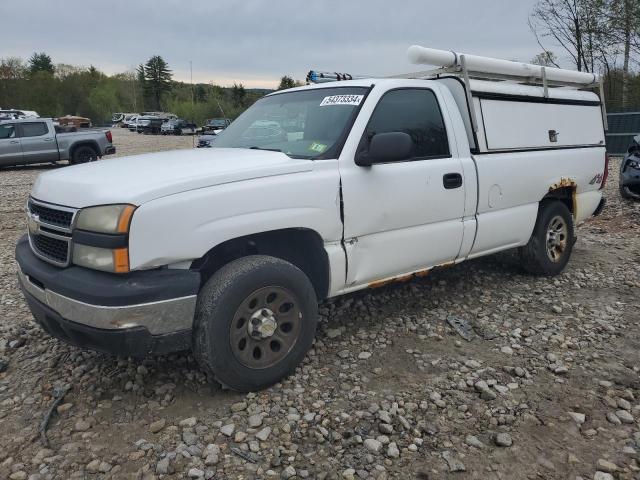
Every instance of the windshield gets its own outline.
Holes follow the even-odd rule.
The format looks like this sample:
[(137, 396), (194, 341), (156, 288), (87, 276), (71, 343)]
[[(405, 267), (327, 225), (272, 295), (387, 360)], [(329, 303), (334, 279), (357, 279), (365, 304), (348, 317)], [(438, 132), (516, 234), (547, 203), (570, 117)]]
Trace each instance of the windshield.
[(254, 104), (229, 126), (219, 134), (214, 145), (215, 148), (249, 148), (280, 151), (293, 158), (335, 158), (342, 139), (355, 117), (358, 107), (364, 100), (368, 87), (335, 87), (306, 90), (283, 93), (265, 97)]
[(226, 126), (226, 121), (223, 119), (212, 119), (207, 122), (208, 127), (209, 126), (218, 126), (222, 127)]

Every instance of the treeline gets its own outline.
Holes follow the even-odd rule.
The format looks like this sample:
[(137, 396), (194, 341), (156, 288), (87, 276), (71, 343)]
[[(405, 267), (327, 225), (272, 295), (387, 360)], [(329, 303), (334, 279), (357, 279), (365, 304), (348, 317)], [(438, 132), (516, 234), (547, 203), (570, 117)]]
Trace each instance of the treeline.
[(580, 71), (595, 72), (604, 75), (606, 88), (607, 103), (610, 110), (640, 110), (640, 80), (637, 73), (637, 68), (640, 62), (640, 0), (537, 0), (529, 19), (529, 25), (543, 51), (533, 60), (541, 65), (561, 66), (556, 52), (574, 68)]
[(114, 112), (167, 111), (200, 124), (207, 118), (224, 116), (233, 119), (268, 91), (248, 90), (240, 83), (227, 88), (211, 84), (190, 84), (174, 81), (168, 65), (160, 56), (152, 57), (145, 65), (140, 65), (136, 71), (121, 73), (109, 76), (101, 72), (94, 66), (80, 67), (63, 64), (54, 65), (50, 57), (44, 53), (35, 53), (28, 61), (15, 57), (0, 59), (0, 108), (19, 108), (37, 111), (41, 116), (56, 117), (69, 114), (89, 117), (96, 125), (109, 123)]

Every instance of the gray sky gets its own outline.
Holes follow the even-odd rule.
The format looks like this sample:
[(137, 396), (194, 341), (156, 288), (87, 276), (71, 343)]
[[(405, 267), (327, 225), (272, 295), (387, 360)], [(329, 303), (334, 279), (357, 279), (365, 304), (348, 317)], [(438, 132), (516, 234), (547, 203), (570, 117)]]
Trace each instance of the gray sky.
[(189, 60), (193, 61), (193, 81), (228, 85), (236, 81), (251, 87), (274, 87), (284, 73), (303, 80), (309, 68), (353, 73), (386, 75), (417, 70), (406, 59), (406, 48), (413, 44), (509, 59), (528, 61), (541, 51), (527, 25), (527, 17), (536, 0), (326, 0), (322, 1), (262, 0), (103, 0), (0, 0), (0, 29), (3, 38), (0, 57), (17, 56), (27, 58), (35, 51), (43, 51), (52, 56), (54, 62), (88, 66), (92, 64), (108, 74), (125, 71), (159, 53), (168, 62), (177, 80), (189, 81)]

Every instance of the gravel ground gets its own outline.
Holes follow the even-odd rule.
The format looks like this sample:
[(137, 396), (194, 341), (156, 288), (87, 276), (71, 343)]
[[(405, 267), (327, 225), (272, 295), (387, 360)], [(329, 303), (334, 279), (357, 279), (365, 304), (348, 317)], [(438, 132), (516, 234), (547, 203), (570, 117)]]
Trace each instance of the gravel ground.
[[(48, 167), (9, 169), (0, 171), (0, 373), (0, 478), (21, 479), (111, 478), (119, 479), (191, 478), (242, 479), (266, 478), (557, 479), (640, 479), (640, 337), (639, 326), (640, 205), (620, 200), (617, 190), (617, 162), (613, 161), (606, 193), (610, 203), (602, 216), (580, 227), (572, 261), (564, 274), (554, 279), (529, 277), (521, 272), (512, 252), (473, 261), (406, 283), (366, 292), (323, 303), (317, 341), (301, 367), (284, 382), (257, 394), (240, 395), (209, 384), (189, 353), (138, 361), (79, 350), (49, 337), (35, 325), (16, 285), (13, 247), (25, 230), (23, 208), (34, 178)], [(119, 155), (192, 146), (192, 138), (140, 136), (119, 130), (113, 133)], [(49, 448), (42, 447), (38, 428), (57, 390), (70, 388), (52, 416), (48, 430)], [(474, 337), (466, 342), (445, 321), (450, 315), (466, 320), (473, 327)]]

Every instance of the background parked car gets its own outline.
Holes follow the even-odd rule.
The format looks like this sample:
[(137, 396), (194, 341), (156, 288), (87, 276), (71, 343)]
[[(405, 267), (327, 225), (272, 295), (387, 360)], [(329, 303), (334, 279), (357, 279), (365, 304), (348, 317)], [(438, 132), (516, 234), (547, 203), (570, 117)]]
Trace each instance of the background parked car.
[(621, 164), (620, 177), (619, 184), (620, 192), (623, 198), (627, 198), (640, 199), (640, 134), (634, 138), (632, 145), (629, 147), (627, 155), (624, 158)]
[(161, 133), (164, 135), (170, 134), (175, 135), (182, 135), (187, 134), (192, 135), (196, 133), (197, 127), (195, 123), (190, 123), (185, 120), (181, 119), (170, 119), (161, 124)]
[(213, 118), (211, 119), (207, 119), (204, 124), (202, 128), (203, 134), (209, 132), (218, 133), (227, 127), (231, 122), (228, 118)]
[(92, 124), (90, 119), (85, 117), (67, 115), (62, 117), (55, 119), (60, 126), (64, 127), (87, 128), (91, 128)]
[(202, 135), (198, 137), (198, 142), (196, 146), (196, 148), (211, 148), (213, 143), (215, 140), (217, 136), (216, 134), (207, 133)]

